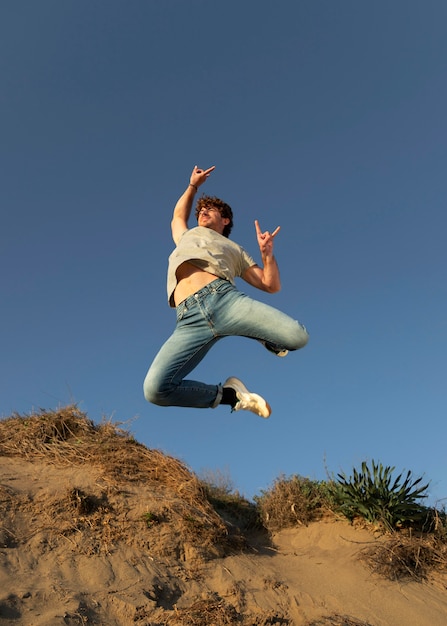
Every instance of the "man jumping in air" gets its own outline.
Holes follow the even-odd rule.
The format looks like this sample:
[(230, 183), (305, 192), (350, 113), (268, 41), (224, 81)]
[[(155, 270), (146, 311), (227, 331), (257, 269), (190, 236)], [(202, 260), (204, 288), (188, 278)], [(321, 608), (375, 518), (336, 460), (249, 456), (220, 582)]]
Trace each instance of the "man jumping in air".
[(281, 289), (279, 271), (273, 252), (274, 239), (280, 229), (262, 232), (259, 223), (254, 221), (263, 267), (258, 266), (242, 247), (228, 239), (233, 225), (233, 213), (228, 205), (216, 197), (203, 196), (198, 199), (195, 210), (198, 226), (189, 229), (188, 224), (196, 192), (216, 167), (203, 170), (195, 166), (190, 177), (190, 183), (175, 206), (171, 223), (172, 236), (176, 246), (169, 258), (167, 284), (169, 306), (176, 308), (177, 323), (174, 332), (159, 351), (146, 376), (144, 383), (144, 395), (148, 401), (158, 405), (203, 408), (214, 408), (221, 404), (230, 406), (232, 410), (247, 410), (265, 418), (271, 415), (271, 407), (263, 397), (249, 391), (239, 379), (230, 376), (223, 384), (209, 384), (186, 378), (217, 341), (227, 336), (240, 336), (258, 340), (271, 352), (281, 356), (305, 346), (308, 340), (307, 330), (299, 323), (275, 308), (250, 298), (235, 288), (234, 277), (241, 277), (249, 284), (263, 291), (274, 293)]

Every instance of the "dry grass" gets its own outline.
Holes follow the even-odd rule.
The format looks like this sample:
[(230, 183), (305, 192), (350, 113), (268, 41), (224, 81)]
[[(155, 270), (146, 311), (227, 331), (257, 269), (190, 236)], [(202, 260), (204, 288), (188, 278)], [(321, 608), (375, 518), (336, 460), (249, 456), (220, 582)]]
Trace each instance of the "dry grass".
[(271, 489), (262, 493), (262, 496), (256, 498), (262, 522), (269, 531), (275, 532), (285, 528), (308, 524), (313, 521), (319, 520), (330, 512), (330, 494), (326, 483), (314, 481), (307, 478), (296, 475), (290, 478), (280, 477), (275, 481)]
[(242, 626), (285, 626), (291, 624), (289, 619), (273, 612), (269, 612), (261, 616), (250, 613), (239, 613), (234, 606), (219, 597), (196, 601), (192, 606), (184, 609), (177, 609), (159, 626), (225, 626), (239, 624)]
[(46, 459), (44, 461), (65, 465), (90, 463), (102, 467), (109, 478), (124, 481), (139, 481), (145, 479), (162, 482), (167, 486), (182, 492), (183, 496), (193, 501), (201, 498), (201, 488), (198, 480), (185, 465), (157, 450), (150, 450), (137, 442), (123, 429), (107, 420), (97, 426), (73, 405), (55, 411), (43, 412), (37, 415), (22, 416), (16, 415), (0, 421), (0, 455), (9, 456), (16, 456), (30, 460)]
[(427, 579), (430, 573), (434, 571), (447, 571), (447, 545), (444, 539), (434, 534), (413, 535), (396, 532), (386, 541), (364, 550), (361, 554), (361, 558), (366, 561), (372, 571), (389, 580), (414, 580), (420, 582)]
[(306, 624), (306, 626), (372, 626), (368, 623), (367, 622), (346, 616), (336, 614)]
[(196, 602), (188, 608), (175, 610), (171, 616), (165, 621), (163, 626), (180, 626), (188, 624), (188, 626), (208, 626), (211, 624), (218, 626), (224, 626), (234, 624), (240, 622), (236, 609), (221, 599), (214, 600), (200, 600)]

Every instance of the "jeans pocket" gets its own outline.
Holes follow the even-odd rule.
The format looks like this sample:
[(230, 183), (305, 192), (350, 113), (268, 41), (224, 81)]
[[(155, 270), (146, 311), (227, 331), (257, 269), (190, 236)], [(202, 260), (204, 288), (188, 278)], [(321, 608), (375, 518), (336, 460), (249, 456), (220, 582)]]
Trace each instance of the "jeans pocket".
[(215, 287), (213, 291), (218, 294), (222, 294), (235, 289), (234, 285), (230, 282), (226, 280), (222, 279), (222, 282)]

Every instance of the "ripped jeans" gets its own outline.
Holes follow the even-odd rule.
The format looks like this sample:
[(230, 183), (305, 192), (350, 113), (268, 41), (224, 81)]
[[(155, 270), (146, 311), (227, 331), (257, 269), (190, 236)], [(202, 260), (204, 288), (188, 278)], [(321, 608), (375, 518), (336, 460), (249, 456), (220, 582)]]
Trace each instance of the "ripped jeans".
[(285, 350), (293, 351), (305, 346), (308, 341), (308, 334), (304, 326), (284, 313), (270, 306), (252, 299), (236, 289), (229, 281), (218, 278), (184, 300), (176, 307), (177, 321), (175, 330), (157, 354), (146, 376), (143, 387), (146, 400), (157, 405), (203, 408), (214, 408), (220, 403), (222, 396), (222, 386), (218, 384), (208, 384), (185, 378), (197, 366), (216, 342), (227, 336), (240, 336), (255, 339), (267, 344), (276, 351)]

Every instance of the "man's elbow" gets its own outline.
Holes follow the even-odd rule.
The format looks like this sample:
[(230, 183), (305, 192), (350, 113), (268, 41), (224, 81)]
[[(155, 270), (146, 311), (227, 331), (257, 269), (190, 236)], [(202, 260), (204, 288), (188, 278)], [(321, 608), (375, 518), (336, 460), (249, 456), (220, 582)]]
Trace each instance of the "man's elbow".
[(281, 289), (281, 284), (274, 284), (272, 285), (265, 285), (264, 290), (265, 288), (265, 291), (271, 294), (278, 293)]

